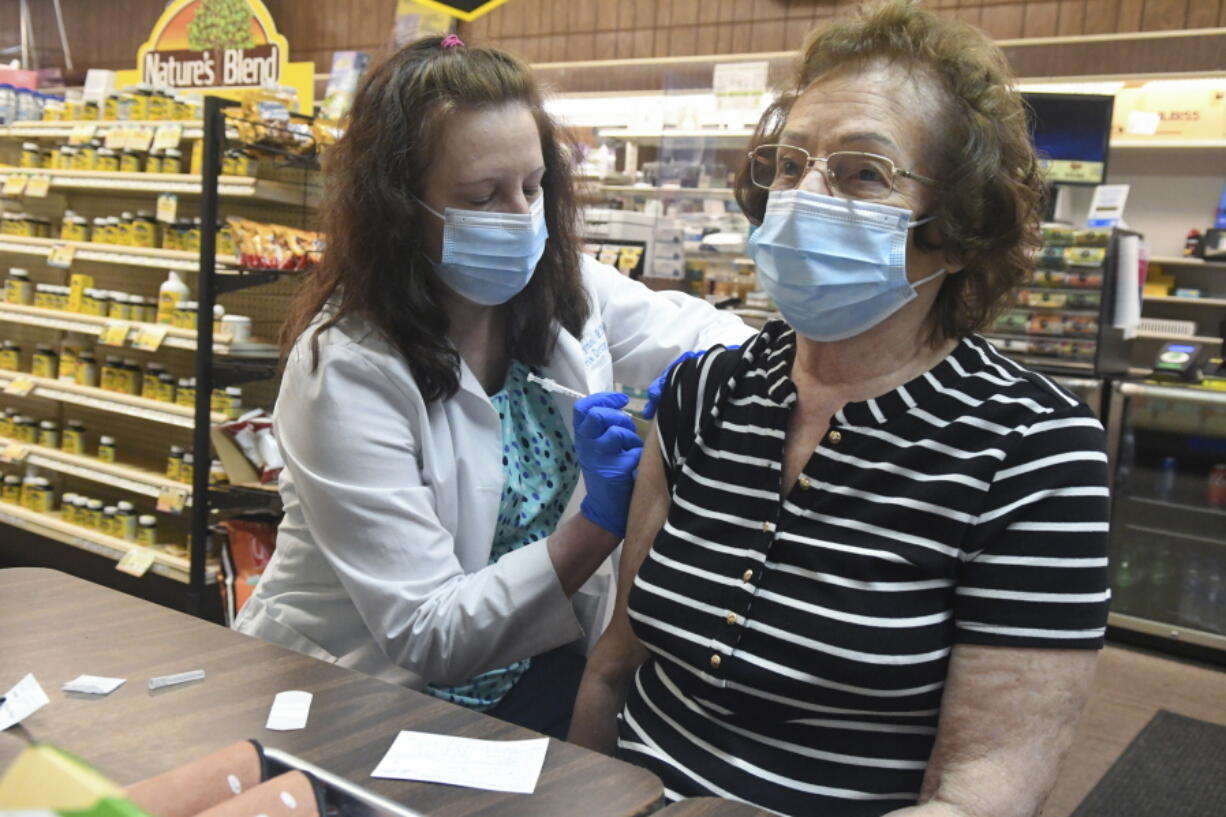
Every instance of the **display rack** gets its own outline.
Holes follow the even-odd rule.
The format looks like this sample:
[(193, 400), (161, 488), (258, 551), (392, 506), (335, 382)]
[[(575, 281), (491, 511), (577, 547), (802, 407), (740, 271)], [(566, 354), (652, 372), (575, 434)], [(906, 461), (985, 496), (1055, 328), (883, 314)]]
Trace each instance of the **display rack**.
[[(213, 390), (275, 376), (278, 349), (270, 344), (214, 336), (212, 320), (203, 319), (193, 329), (159, 326), (165, 333), (152, 360), (168, 354), (167, 365), (186, 375), (185, 359), (197, 377), (194, 405), (179, 405), (18, 371), (0, 370), (0, 387), (12, 400), (59, 406), (52, 412), (36, 408), (32, 413), (51, 417), (86, 416), (92, 431), (127, 434), (136, 457), (114, 463), (0, 435), (0, 461), (31, 467), (51, 478), (92, 484), (103, 497), (141, 499), (148, 507), (172, 494), (182, 500), (183, 518), (165, 517), (172, 529), (147, 572), (159, 579), (113, 579), (127, 589), (198, 615), (216, 609), (216, 559), (209, 557), (209, 527), (216, 511), (277, 510), (280, 501), (275, 487), (244, 484), (210, 485), (210, 431), (229, 418), (210, 409)], [(68, 205), (88, 216), (117, 214), (118, 210), (150, 209), (156, 194), (178, 193), (180, 215), (196, 210), (206, 224), (217, 224), (223, 200), (229, 214), (304, 212), (315, 206), (319, 192), (279, 165), (258, 176), (222, 176), (221, 149), (237, 132), (222, 113), (232, 102), (209, 98), (201, 121), (181, 124), (180, 140), (195, 140), (202, 153), (201, 174), (127, 173), (6, 167), (0, 169), (0, 186), (13, 176), (46, 178), (48, 196), (31, 192), (17, 207), (47, 218)], [(102, 278), (104, 289), (134, 289), (147, 296), (150, 286), (149, 270), (193, 272), (200, 316), (211, 315), (218, 296), (278, 282), (284, 277), (280, 271), (244, 268), (234, 256), (218, 255), (215, 230), (202, 229), (199, 252), (11, 235), (0, 236), (0, 257), (17, 266), (51, 258), (56, 248), (71, 247), (71, 265)], [(109, 584), (116, 574), (102, 562), (69, 555), (82, 550), (116, 563), (138, 545), (65, 520), (56, 512), (41, 512), (10, 503), (0, 503), (0, 523), (21, 532), (3, 538), (5, 556), (72, 570)], [(96, 339), (99, 360), (104, 352), (128, 357), (129, 348), (112, 346), (103, 335), (114, 319), (18, 303), (0, 303), (0, 324), (33, 346), (48, 332)], [(172, 435), (190, 433), (197, 463), (179, 482), (150, 467), (160, 446), (187, 442)], [(0, 150), (7, 139), (58, 140), (74, 136), (78, 123), (34, 123), (0, 129)], [(267, 310), (287, 294), (282, 286), (272, 295), (235, 296), (264, 321), (266, 333), (275, 331), (275, 319)], [(50, 265), (30, 269), (44, 283), (69, 274)], [(89, 122), (99, 132), (143, 123)], [(136, 338), (151, 325), (121, 320)], [(182, 547), (182, 524), (191, 528), (187, 548)], [(65, 548), (48, 548), (45, 542), (57, 542)], [(16, 201), (7, 193), (6, 207)]]
[(1119, 260), (1119, 243), (1122, 235), (1136, 235), (1118, 230), (1045, 230), (1047, 240), (1036, 256), (1036, 267), (1030, 274), (1030, 280), (1018, 290), (1016, 304), (1002, 313), (984, 335), (1006, 354), (1027, 366), (1052, 374), (1109, 377), (1125, 375), (1129, 367), (1129, 342), (1114, 324)]

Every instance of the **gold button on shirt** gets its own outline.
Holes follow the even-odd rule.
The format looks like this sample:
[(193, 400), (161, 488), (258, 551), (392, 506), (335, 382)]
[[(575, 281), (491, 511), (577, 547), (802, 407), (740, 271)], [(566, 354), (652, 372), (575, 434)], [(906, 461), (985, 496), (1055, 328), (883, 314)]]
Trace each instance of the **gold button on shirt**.
[(721, 656), (717, 654), (713, 654), (710, 659), (710, 664), (712, 668), (718, 669), (722, 662)]
[(827, 440), (832, 444), (837, 444), (841, 442), (842, 436), (841, 432), (837, 430), (830, 430), (827, 436)]
[(733, 625), (737, 623), (738, 617), (736, 613), (731, 611), (728, 611), (725, 616), (726, 624)]
[(754, 575), (754, 571), (751, 569), (746, 569), (742, 575), (743, 581), (747, 582), (751, 581)]

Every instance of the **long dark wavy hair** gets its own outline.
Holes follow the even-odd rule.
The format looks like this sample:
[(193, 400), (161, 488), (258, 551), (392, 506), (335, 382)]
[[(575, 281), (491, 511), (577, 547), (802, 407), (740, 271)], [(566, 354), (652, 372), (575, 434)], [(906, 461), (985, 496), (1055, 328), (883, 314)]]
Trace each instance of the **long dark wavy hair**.
[(528, 66), (509, 54), (493, 48), (441, 47), (442, 39), (432, 36), (401, 49), (368, 74), (357, 93), (344, 137), (325, 154), (326, 183), (321, 218), (328, 244), (320, 264), (308, 273), (292, 300), (280, 337), (283, 358), (331, 300), (336, 306), (311, 332), (312, 371), (318, 366), (320, 332), (352, 316), (373, 326), (403, 355), (426, 401), (450, 398), (459, 387), (460, 357), (448, 339), (449, 320), (444, 307), (444, 289), (424, 251), (420, 226), (427, 215), (417, 199), (443, 123), (454, 111), (519, 103), (529, 108), (537, 124), (545, 166), (542, 187), (549, 240), (529, 285), (504, 306), (508, 313), (506, 342), (513, 358), (533, 367), (545, 364), (553, 348), (559, 325), (577, 336), (591, 309), (581, 283), (576, 204), (572, 184), (571, 150), (543, 105), (542, 96)]

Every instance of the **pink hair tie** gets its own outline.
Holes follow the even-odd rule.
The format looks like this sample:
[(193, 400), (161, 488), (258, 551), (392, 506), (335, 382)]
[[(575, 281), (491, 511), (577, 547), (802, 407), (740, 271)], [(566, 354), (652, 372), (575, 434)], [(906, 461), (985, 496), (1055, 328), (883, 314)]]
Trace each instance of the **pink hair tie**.
[(440, 48), (444, 50), (448, 50), (459, 47), (464, 47), (465, 43), (455, 34), (449, 34), (444, 38), (440, 44)]

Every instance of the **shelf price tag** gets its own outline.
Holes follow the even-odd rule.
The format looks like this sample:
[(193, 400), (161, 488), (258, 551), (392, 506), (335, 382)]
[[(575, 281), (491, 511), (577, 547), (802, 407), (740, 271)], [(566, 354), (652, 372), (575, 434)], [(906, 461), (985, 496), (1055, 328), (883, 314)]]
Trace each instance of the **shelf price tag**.
[(161, 490), (158, 498), (156, 507), (159, 512), (181, 515), (186, 505), (188, 493), (187, 488), (167, 487)]
[(29, 198), (43, 198), (47, 197), (51, 183), (50, 177), (45, 175), (37, 175), (29, 178), (25, 190), (25, 196)]
[(178, 124), (173, 124), (169, 125), (164, 125), (157, 128), (152, 144), (153, 149), (163, 150), (177, 148), (182, 138), (182, 126)]
[(143, 351), (156, 352), (167, 335), (169, 327), (165, 325), (146, 325), (139, 329), (131, 344), (132, 348)]
[(11, 395), (24, 397), (29, 395), (32, 392), (36, 385), (33, 380), (25, 376), (19, 376), (8, 383), (4, 388), (4, 393)]
[(76, 248), (74, 245), (60, 244), (53, 247), (48, 257), (46, 262), (48, 266), (64, 269), (70, 269), (75, 255)]
[(126, 147), (129, 134), (129, 129), (124, 127), (115, 127), (108, 130), (105, 137), (104, 144), (107, 149), (121, 151)]
[(69, 137), (69, 145), (76, 146), (87, 143), (92, 140), (97, 130), (97, 126), (89, 123), (85, 123), (73, 127), (70, 132)]
[(156, 559), (156, 552), (149, 548), (137, 546), (132, 546), (116, 565), (116, 569), (121, 572), (138, 577), (145, 575), (154, 563)]
[(122, 347), (126, 342), (131, 329), (130, 325), (126, 323), (117, 321), (111, 321), (105, 324), (99, 336), (99, 343), (103, 345)]
[(28, 180), (28, 176), (24, 174), (11, 174), (7, 176), (2, 189), (2, 195), (9, 197), (16, 197), (20, 196), (24, 193)]
[(24, 462), (28, 456), (29, 450), (26, 446), (16, 442), (9, 442), (0, 452), (0, 461), (10, 464), (20, 464)]
[(135, 127), (128, 130), (125, 148), (131, 150), (142, 152), (148, 152), (153, 141), (155, 133), (152, 128), (146, 128)]
[(176, 221), (177, 215), (177, 195), (172, 193), (163, 193), (158, 195), (156, 211), (156, 217), (159, 222), (172, 224)]

